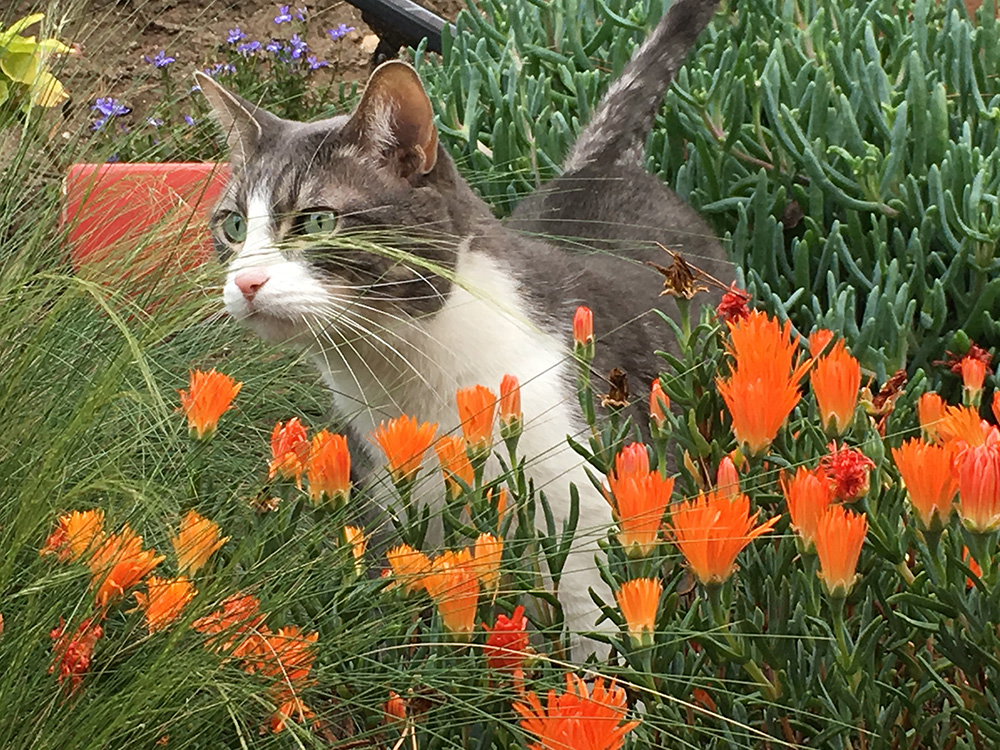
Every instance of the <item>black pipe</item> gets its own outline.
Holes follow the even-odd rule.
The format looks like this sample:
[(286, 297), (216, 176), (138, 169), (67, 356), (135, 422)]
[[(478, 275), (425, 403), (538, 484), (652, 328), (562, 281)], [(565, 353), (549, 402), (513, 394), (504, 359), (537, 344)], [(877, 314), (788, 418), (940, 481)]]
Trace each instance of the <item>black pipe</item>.
[(347, 0), (362, 12), (362, 20), (379, 36), (379, 44), (372, 56), (371, 63), (373, 67), (388, 59), (396, 57), (401, 47), (416, 47), (423, 39), (427, 38), (427, 49), (438, 53), (442, 51), (441, 42), (442, 30), (446, 24), (451, 25), (444, 18), (410, 0)]

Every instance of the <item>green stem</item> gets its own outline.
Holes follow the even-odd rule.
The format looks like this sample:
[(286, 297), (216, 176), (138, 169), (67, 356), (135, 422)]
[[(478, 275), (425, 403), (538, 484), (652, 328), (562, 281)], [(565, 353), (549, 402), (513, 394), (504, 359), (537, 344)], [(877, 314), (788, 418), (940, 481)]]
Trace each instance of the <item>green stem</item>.
[(722, 600), (722, 584), (708, 584), (706, 588), (710, 607), (715, 623), (724, 636), (732, 651), (739, 655), (741, 666), (759, 687), (767, 700), (774, 701), (780, 696), (780, 687), (767, 678), (758, 664), (746, 651), (741, 640), (731, 631), (728, 619), (728, 609), (723, 609)]
[(838, 649), (838, 662), (846, 674), (849, 675), (855, 671), (852, 656), (846, 640), (846, 628), (844, 620), (844, 607), (845, 599), (842, 597), (831, 597), (830, 601), (833, 619), (833, 624), (834, 632)]

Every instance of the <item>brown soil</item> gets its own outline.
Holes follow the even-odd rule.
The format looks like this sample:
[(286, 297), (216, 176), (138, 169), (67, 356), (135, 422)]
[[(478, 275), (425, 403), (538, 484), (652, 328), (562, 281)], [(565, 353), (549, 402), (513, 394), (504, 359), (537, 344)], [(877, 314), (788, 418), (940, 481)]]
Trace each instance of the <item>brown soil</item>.
[[(268, 0), (84, 0), (62, 20), (50, 18), (55, 27), (46, 31), (80, 47), (83, 52), (68, 59), (60, 76), (73, 96), (66, 114), (72, 119), (89, 116), (89, 107), (96, 97), (114, 96), (123, 99), (139, 116), (149, 104), (157, 78), (144, 76), (151, 70), (143, 56), (153, 57), (161, 49), (177, 59), (170, 68), (173, 80), (188, 81), (193, 71), (220, 60), (228, 30), (238, 26), (251, 38), (265, 43), (273, 36), (288, 36), (288, 27), (278, 28), (274, 22), (279, 3)], [(361, 20), (360, 11), (342, 0), (326, 4), (290, 1), (292, 10), (305, 7), (308, 19), (307, 41), (315, 54), (331, 63), (317, 75), (317, 84), (324, 84), (323, 76), (338, 80), (361, 80), (367, 76), (370, 56), (378, 39)], [(462, 0), (420, 0), (427, 7), (452, 21), (464, 4)], [(340, 41), (332, 42), (325, 31), (344, 24), (355, 29)], [(38, 7), (38, 0), (18, 0), (15, 19)]]

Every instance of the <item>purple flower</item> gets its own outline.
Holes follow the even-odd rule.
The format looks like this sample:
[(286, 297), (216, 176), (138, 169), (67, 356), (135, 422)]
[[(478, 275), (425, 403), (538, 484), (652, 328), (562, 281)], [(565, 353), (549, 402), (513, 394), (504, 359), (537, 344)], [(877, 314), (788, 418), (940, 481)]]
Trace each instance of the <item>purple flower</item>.
[(303, 22), (306, 20), (306, 16), (307, 8), (300, 8), (296, 10), (294, 15), (296, 20)]
[(309, 70), (313, 71), (323, 67), (326, 67), (330, 64), (326, 61), (319, 61), (315, 55), (309, 55), (306, 59), (308, 64)]
[(226, 40), (228, 44), (235, 44), (245, 39), (247, 35), (238, 27), (229, 30), (228, 35)]
[(292, 59), (299, 59), (307, 52), (309, 48), (307, 43), (296, 33), (290, 38), (289, 43), (290, 55)]
[(153, 58), (143, 55), (143, 59), (149, 64), (153, 65), (155, 68), (160, 69), (167, 67), (170, 63), (175, 62), (176, 58), (166, 54), (165, 50), (160, 50)]
[(279, 40), (273, 39), (265, 45), (265, 50), (271, 53), (277, 54), (283, 50), (283, 43)]
[(163, 120), (159, 118), (152, 117), (147, 118), (147, 123), (154, 128), (157, 128), (163, 125)]
[(333, 41), (337, 41), (341, 39), (349, 33), (355, 30), (354, 27), (349, 27), (345, 24), (341, 23), (337, 28), (328, 30), (327, 32)]
[(280, 24), (292, 21), (292, 16), (289, 12), (290, 5), (279, 6), (279, 15), (274, 18), (274, 24)]
[(120, 157), (118, 153), (113, 153), (107, 157), (106, 162), (110, 163), (114, 163), (120, 161)]
[(97, 98), (91, 108), (91, 110), (98, 113), (99, 117), (95, 120), (92, 126), (92, 131), (99, 131), (106, 123), (110, 119), (130, 113), (131, 109), (112, 97)]
[(237, 52), (245, 56), (250, 56), (260, 49), (261, 45), (259, 41), (254, 40), (237, 46)]
[(236, 72), (235, 66), (229, 63), (215, 63), (214, 65), (204, 70), (204, 73), (210, 77), (215, 78), (221, 75), (225, 75), (232, 74)]
[(192, 116), (188, 114), (183, 114), (183, 118), (185, 122), (188, 126), (195, 126), (195, 120)]

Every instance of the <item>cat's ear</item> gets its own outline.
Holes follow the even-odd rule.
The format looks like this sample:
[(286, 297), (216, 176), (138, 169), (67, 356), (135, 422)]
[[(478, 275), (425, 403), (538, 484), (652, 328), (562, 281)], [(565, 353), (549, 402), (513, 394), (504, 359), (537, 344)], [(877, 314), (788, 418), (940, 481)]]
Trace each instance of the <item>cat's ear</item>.
[(197, 83), (211, 105), (214, 114), (227, 138), (231, 153), (231, 161), (244, 162), (247, 155), (255, 150), (266, 134), (275, 130), (280, 126), (280, 118), (255, 105), (230, 91), (209, 76), (198, 71), (194, 74)]
[(399, 61), (390, 61), (382, 64), (372, 73), (362, 99), (343, 131), (347, 138), (354, 141), (365, 151), (374, 152), (392, 169), (406, 180), (429, 173), (437, 162), (438, 135), (433, 121), (433, 108), (415, 70), (407, 64)]

